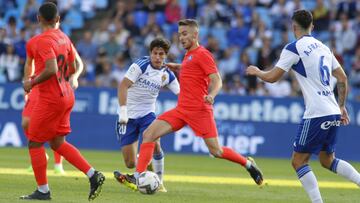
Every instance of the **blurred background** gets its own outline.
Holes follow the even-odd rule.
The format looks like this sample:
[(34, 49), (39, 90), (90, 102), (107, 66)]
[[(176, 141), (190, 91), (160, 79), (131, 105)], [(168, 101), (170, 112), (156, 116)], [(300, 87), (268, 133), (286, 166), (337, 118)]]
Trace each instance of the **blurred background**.
[[(100, 87), (116, 87), (123, 78), (128, 66), (137, 58), (143, 55), (148, 55), (148, 47), (152, 39), (159, 36), (167, 37), (172, 43), (168, 61), (181, 62), (184, 52), (183, 48), (178, 44), (177, 27), (177, 21), (183, 18), (196, 18), (200, 24), (200, 38), (201, 44), (210, 50), (216, 59), (218, 67), (224, 81), (222, 93), (236, 95), (248, 95), (282, 97), (300, 97), (301, 93), (298, 85), (291, 74), (274, 84), (265, 84), (253, 77), (245, 76), (245, 69), (250, 64), (254, 64), (265, 70), (274, 66), (283, 46), (295, 39), (291, 31), (291, 16), (294, 10), (301, 9), (307, 9), (312, 11), (315, 25), (313, 36), (324, 42), (334, 53), (348, 75), (351, 88), (349, 99), (360, 102), (360, 2), (355, 0), (203, 0), (137, 0), (132, 1), (116, 0), (60, 0), (57, 4), (61, 14), (61, 29), (70, 36), (85, 64), (85, 70), (81, 78), (81, 86)], [(0, 84), (21, 82), (24, 62), (26, 56), (25, 45), (27, 40), (41, 31), (37, 22), (37, 11), (43, 0), (0, 0)]]

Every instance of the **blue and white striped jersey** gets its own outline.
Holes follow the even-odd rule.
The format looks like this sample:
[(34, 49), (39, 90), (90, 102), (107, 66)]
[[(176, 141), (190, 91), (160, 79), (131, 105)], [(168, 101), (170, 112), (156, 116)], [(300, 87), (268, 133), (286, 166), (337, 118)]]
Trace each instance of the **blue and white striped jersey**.
[(278, 67), (288, 72), (291, 68), (294, 72), (297, 80), (301, 88), (305, 102), (305, 110), (303, 118), (305, 119), (325, 116), (330, 115), (341, 114), (339, 107), (333, 93), (332, 76), (332, 71), (337, 68), (341, 68), (341, 66), (328, 47), (318, 40), (309, 35), (305, 35), (297, 40), (285, 46), (282, 51), (280, 58), (276, 65)]
[(132, 64), (127, 71), (125, 77), (132, 81), (134, 83), (128, 90), (127, 101), (128, 117), (131, 119), (136, 119), (144, 116), (151, 112), (155, 112), (155, 108), (156, 98), (158, 97), (160, 89), (165, 86), (169, 88), (174, 94), (178, 94), (180, 90), (179, 84), (173, 72), (172, 72), (167, 68), (156, 69), (152, 67), (149, 55), (139, 59)]

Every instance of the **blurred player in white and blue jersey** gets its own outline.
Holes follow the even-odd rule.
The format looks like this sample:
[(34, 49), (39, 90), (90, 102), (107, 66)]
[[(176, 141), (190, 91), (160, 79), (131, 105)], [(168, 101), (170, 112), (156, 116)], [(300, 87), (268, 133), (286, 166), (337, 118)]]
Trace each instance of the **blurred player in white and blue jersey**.
[[(129, 68), (125, 76), (118, 89), (119, 109), (119, 115), (117, 123), (117, 133), (125, 163), (128, 168), (134, 168), (136, 164), (138, 143), (139, 137), (141, 137), (145, 129), (156, 119), (155, 112), (155, 104), (161, 88), (166, 87), (172, 91), (176, 96), (180, 90), (178, 81), (172, 72), (163, 65), (170, 47), (170, 42), (162, 38), (155, 38), (150, 45), (150, 56), (146, 56), (135, 61)], [(166, 192), (163, 182), (164, 164), (164, 156), (159, 139), (155, 146), (152, 164), (154, 170), (159, 176), (161, 183), (158, 191)], [(133, 175), (127, 174), (122, 174), (118, 171), (114, 171), (114, 175), (117, 180), (133, 190), (137, 189), (136, 184), (136, 180)]]
[[(347, 77), (342, 68), (328, 47), (310, 35), (313, 25), (313, 20), (312, 15), (309, 11), (303, 10), (299, 10), (294, 12), (292, 19), (292, 28), (297, 40), (285, 46), (275, 67), (268, 71), (261, 71), (257, 66), (249, 66), (247, 69), (247, 75), (254, 75), (267, 82), (275, 82), (279, 80), (284, 73), (292, 69), (301, 88), (305, 102), (305, 112), (296, 137), (295, 137), (292, 160), (292, 165), (297, 173), (298, 177), (312, 202), (320, 203), (323, 202), (315, 176), (308, 164), (311, 154), (318, 154), (321, 165), (326, 168), (344, 177), (360, 186), (360, 174), (348, 162), (335, 158), (335, 147), (337, 136), (337, 130), (341, 124), (345, 125), (349, 124), (349, 117), (345, 106), (348, 88), (347, 85)], [(338, 102), (336, 100), (332, 89), (331, 80), (333, 75), (337, 80)]]

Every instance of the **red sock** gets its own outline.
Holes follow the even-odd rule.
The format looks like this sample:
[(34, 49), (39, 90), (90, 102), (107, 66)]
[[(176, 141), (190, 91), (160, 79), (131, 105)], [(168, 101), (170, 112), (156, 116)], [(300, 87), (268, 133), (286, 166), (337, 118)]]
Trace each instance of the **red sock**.
[(65, 142), (55, 151), (58, 153), (62, 156), (70, 163), (85, 174), (87, 174), (87, 173), (91, 167), (90, 165), (81, 154), (78, 149), (69, 143)]
[(242, 166), (246, 166), (245, 165), (247, 161), (247, 159), (243, 156), (237, 153), (233, 150), (230, 148), (226, 147), (222, 147), (223, 152), (222, 157), (224, 159), (226, 159), (233, 162), (241, 164)]
[(62, 164), (62, 156), (55, 151), (53, 151), (54, 156), (55, 164)]
[(44, 185), (48, 183), (47, 178), (46, 170), (47, 168), (47, 163), (46, 154), (44, 146), (43, 146), (39, 148), (30, 148), (29, 151), (32, 166), (37, 185)]
[(136, 172), (141, 173), (145, 171), (151, 160), (152, 159), (155, 146), (155, 142), (150, 142), (148, 143), (142, 143), (140, 147), (140, 150), (137, 164), (136, 171)]

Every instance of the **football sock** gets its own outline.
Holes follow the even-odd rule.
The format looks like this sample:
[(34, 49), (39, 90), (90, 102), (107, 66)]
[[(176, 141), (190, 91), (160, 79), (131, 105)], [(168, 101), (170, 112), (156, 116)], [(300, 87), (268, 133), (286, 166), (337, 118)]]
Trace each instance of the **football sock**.
[(55, 164), (62, 164), (62, 156), (55, 151), (53, 151)]
[(312, 203), (321, 203), (323, 202), (322, 199), (318, 185), (317, 180), (309, 165), (306, 164), (297, 169), (296, 172), (300, 181), (301, 182), (303, 187), (307, 193)]
[(245, 167), (248, 160), (243, 156), (237, 153), (233, 150), (230, 148), (226, 147), (222, 147), (223, 153), (221, 158), (226, 159), (233, 162), (240, 164)]
[(70, 163), (85, 174), (87, 174), (87, 173), (91, 167), (90, 165), (81, 154), (78, 149), (74, 147), (74, 146), (67, 142), (65, 142), (55, 151), (61, 155)]
[(30, 148), (29, 151), (32, 166), (35, 178), (38, 186), (45, 185), (48, 183), (47, 179), (46, 168), (47, 170), (47, 165), (46, 154), (44, 146), (42, 146), (38, 148)]
[(38, 187), (38, 191), (42, 192), (40, 193), (45, 193), (49, 192), (49, 188), (48, 184), (44, 184), (46, 185), (39, 185)]
[(95, 173), (95, 169), (91, 167), (86, 173), (86, 174), (90, 179)]
[(152, 158), (155, 146), (155, 142), (150, 142), (148, 143), (142, 143), (140, 147), (139, 156), (137, 165), (136, 170), (139, 174), (145, 171)]
[(159, 177), (161, 183), (163, 182), (164, 166), (164, 154), (162, 150), (160, 153), (156, 154), (153, 155), (153, 159), (152, 162), (154, 170), (154, 171)]
[(356, 184), (360, 187), (360, 175), (358, 172), (352, 165), (345, 161), (340, 159), (334, 159), (331, 165), (330, 170), (338, 174)]

